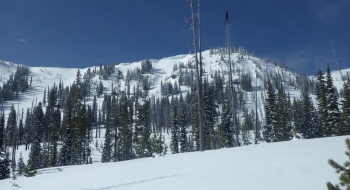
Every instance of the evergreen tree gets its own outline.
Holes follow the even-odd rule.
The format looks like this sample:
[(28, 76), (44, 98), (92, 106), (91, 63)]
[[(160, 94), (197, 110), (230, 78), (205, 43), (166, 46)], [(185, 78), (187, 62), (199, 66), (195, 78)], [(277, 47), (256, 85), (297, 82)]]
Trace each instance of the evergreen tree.
[(327, 65), (326, 82), (326, 98), (327, 104), (326, 108), (327, 112), (326, 123), (327, 128), (325, 128), (325, 135), (327, 136), (331, 136), (335, 134), (339, 134), (338, 135), (342, 134), (341, 128), (340, 125), (340, 114), (338, 104), (338, 96), (336, 93), (336, 88), (334, 87), (330, 69), (329, 65)]
[(139, 123), (138, 123), (141, 127), (140, 147), (140, 156), (141, 158), (146, 157), (151, 157), (153, 153), (151, 145), (150, 132), (151, 128), (150, 117), (150, 104), (149, 100), (145, 100), (143, 105), (140, 107), (138, 117), (139, 115)]
[(349, 135), (350, 133), (350, 79), (347, 79), (347, 80), (346, 84), (345, 82), (343, 87), (344, 89), (344, 93), (342, 103), (341, 101), (342, 107), (341, 122), (339, 130), (337, 135)]
[(67, 101), (67, 106), (66, 110), (64, 114), (63, 121), (63, 128), (65, 129), (64, 134), (62, 147), (60, 150), (59, 154), (58, 165), (63, 166), (70, 165), (71, 163), (71, 158), (72, 138), (72, 128), (74, 123), (73, 122), (73, 106), (71, 98), (70, 97)]
[(0, 180), (5, 179), (10, 177), (10, 163), (9, 154), (4, 152), (0, 151)]
[(209, 86), (208, 80), (204, 80), (204, 108), (205, 116), (204, 135), (204, 145), (206, 150), (215, 149), (216, 147), (216, 142), (215, 140), (216, 132), (214, 129), (216, 114), (217, 116), (216, 107), (217, 107), (214, 101), (213, 91), (213, 87)]
[(158, 134), (153, 134), (151, 140), (151, 144), (153, 152), (158, 155), (162, 155), (164, 151), (165, 147), (165, 143), (164, 138), (161, 134), (157, 135)]
[(187, 135), (185, 126), (181, 126), (180, 129), (180, 152), (183, 153), (188, 151), (187, 149), (188, 147), (187, 142), (188, 144), (187, 139)]
[(120, 159), (121, 161), (133, 159), (132, 140), (132, 122), (129, 118), (128, 105), (128, 100), (126, 96), (125, 95), (121, 97), (120, 115), (121, 127), (119, 135), (119, 145), (121, 148), (121, 152), (120, 150), (121, 157)]
[(24, 176), (28, 177), (32, 177), (36, 175), (37, 173), (37, 171), (31, 159), (29, 159), (25, 168), (24, 169)]
[[(339, 178), (340, 180), (340, 185), (341, 187), (345, 187), (346, 189), (350, 189), (350, 168), (349, 161), (348, 161), (345, 162), (343, 166), (342, 166), (333, 160), (331, 159), (330, 158), (328, 162), (330, 166), (331, 166), (335, 169), (337, 174), (341, 173)], [(350, 139), (348, 138), (344, 141), (346, 142), (347, 150), (345, 153), (348, 157), (348, 158), (350, 161)], [(327, 185), (328, 189), (331, 190), (340, 190), (340, 189), (339, 185), (333, 185), (332, 183), (328, 182)]]
[(7, 120), (6, 131), (6, 136), (5, 134), (6, 139), (5, 150), (7, 146), (14, 146), (15, 144), (15, 134), (17, 125), (16, 118), (16, 112), (13, 105), (11, 107), (11, 112), (10, 110), (9, 116)]
[(113, 151), (112, 153), (113, 143), (113, 135), (112, 123), (110, 113), (111, 115), (110, 110), (108, 112), (107, 110), (106, 121), (105, 129), (106, 127), (105, 134), (105, 140), (103, 148), (102, 157), (102, 162), (108, 162), (112, 161), (112, 157)]
[(316, 82), (316, 98), (318, 107), (318, 111), (320, 116), (319, 118), (320, 122), (320, 125), (322, 129), (322, 136), (329, 136), (330, 134), (328, 123), (326, 122), (326, 118), (328, 118), (327, 106), (326, 91), (325, 77), (324, 77), (322, 72), (319, 70), (316, 76), (317, 77)]
[(242, 144), (245, 145), (249, 145), (251, 144), (251, 140), (252, 138), (250, 133), (250, 129), (254, 128), (253, 127), (253, 121), (251, 116), (248, 110), (245, 110), (243, 116), (244, 118), (242, 126)]
[(24, 172), (26, 166), (23, 160), (22, 153), (20, 153), (20, 155), (17, 165), (17, 169), (18, 175), (22, 175)]
[(311, 138), (315, 138), (317, 137), (319, 132), (318, 129), (318, 128), (314, 122), (314, 107), (310, 97), (309, 96), (309, 90), (307, 85), (306, 84), (302, 90), (301, 99), (301, 114), (299, 118), (300, 118), (300, 127), (297, 131), (302, 134), (304, 138), (308, 139)]
[[(178, 115), (177, 111), (178, 111), (176, 103), (174, 103), (173, 108), (172, 120), (171, 137), (171, 150), (172, 154), (176, 154), (179, 153), (178, 144), (179, 139), (178, 137), (179, 132), (179, 128), (178, 123), (179, 123), (178, 119)], [(172, 102), (174, 99), (175, 98), (172, 98)]]
[[(33, 141), (30, 152), (29, 157), (29, 159), (33, 165), (35, 169), (39, 169), (43, 167), (43, 163), (44, 159), (42, 155), (42, 149), (41, 144), (40, 144), (38, 135), (35, 135), (34, 141)], [(28, 162), (27, 166), (29, 164), (29, 160)]]
[[(192, 135), (194, 147), (194, 151), (199, 151), (199, 124), (198, 103), (197, 103), (198, 101), (195, 101), (193, 105), (191, 121), (192, 127)], [(197, 96), (196, 99), (197, 100)]]
[(270, 79), (268, 77), (267, 86), (267, 96), (265, 104), (265, 121), (263, 135), (265, 141), (269, 143), (270, 142), (275, 142), (276, 140), (276, 135), (275, 137), (276, 129), (274, 124), (276, 123), (275, 114), (275, 108), (276, 96), (275, 91)]
[(35, 132), (36, 137), (34, 138), (37, 138), (38, 142), (39, 143), (43, 142), (44, 138), (44, 114), (42, 109), (42, 105), (41, 102), (39, 102), (35, 109), (34, 118), (34, 126), (36, 133)]
[(224, 97), (223, 101), (221, 118), (221, 122), (219, 126), (218, 127), (218, 140), (219, 148), (226, 148), (233, 147), (233, 141), (234, 143), (233, 137), (233, 133), (232, 128), (233, 130), (232, 111), (232, 104), (230, 92), (229, 88), (226, 88)]
[(4, 113), (1, 114), (0, 123), (0, 152), (4, 150), (5, 146), (5, 122)]

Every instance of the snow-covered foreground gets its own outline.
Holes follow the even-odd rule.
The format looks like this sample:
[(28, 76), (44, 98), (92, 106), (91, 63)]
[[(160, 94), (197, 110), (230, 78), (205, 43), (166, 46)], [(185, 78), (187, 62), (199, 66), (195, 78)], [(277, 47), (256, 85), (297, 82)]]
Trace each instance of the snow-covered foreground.
[[(37, 190), (89, 189), (93, 190), (112, 189), (145, 190), (168, 189), (196, 189), (200, 190), (211, 189), (221, 190), (230, 189), (254, 190), (259, 189), (273, 190), (300, 189), (314, 190), (326, 189), (326, 182), (330, 181), (337, 184), (338, 178), (334, 170), (326, 163), (330, 157), (338, 162), (343, 163), (346, 159), (344, 153), (346, 149), (345, 139), (350, 136), (337, 137), (308, 140), (303, 140), (246, 146), (242, 147), (201, 152), (179, 154), (162, 157), (141, 159), (129, 161), (109, 163), (95, 163), (91, 165), (87, 165), (60, 167), (62, 172), (55, 168), (48, 168), (39, 170), (37, 175), (31, 178), (19, 177), (16, 181), (20, 189)], [(0, 180), (0, 190), (15, 188), (9, 183), (12, 179)]]

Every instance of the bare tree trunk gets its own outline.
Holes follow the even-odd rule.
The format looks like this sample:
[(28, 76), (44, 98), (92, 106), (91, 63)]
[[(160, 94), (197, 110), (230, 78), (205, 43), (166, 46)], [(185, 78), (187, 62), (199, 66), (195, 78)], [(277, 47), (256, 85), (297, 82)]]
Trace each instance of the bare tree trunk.
[(229, 30), (228, 13), (226, 9), (226, 17), (225, 21), (226, 29), (226, 37), (228, 48), (228, 57), (229, 73), (230, 71), (229, 78), (229, 83), (231, 90), (231, 101), (232, 107), (233, 119), (235, 134), (236, 142), (236, 146), (239, 146), (238, 129), (236, 118), (236, 109), (235, 94), (233, 84), (232, 82), (233, 78), (232, 76), (233, 74), (232, 68), (231, 53), (230, 35)]
[(258, 101), (257, 96), (257, 74), (256, 72), (256, 77), (255, 81), (256, 79), (255, 92), (256, 90), (255, 95), (255, 105), (256, 103), (255, 108), (255, 130), (254, 128), (255, 134), (255, 143), (256, 145), (258, 141), (257, 137), (258, 139), (258, 115), (257, 106), (258, 102), (257, 99)]
[[(195, 24), (193, 8), (193, 5), (192, 0), (190, 0), (191, 11), (192, 15), (192, 28), (194, 40), (193, 46), (194, 44), (194, 50), (196, 67), (197, 83), (198, 102), (199, 114), (199, 144), (200, 146), (199, 151), (204, 151), (204, 135), (203, 131), (204, 127), (203, 125), (204, 123), (203, 98), (202, 86), (201, 73), (199, 70), (199, 64), (197, 52), (197, 42)], [(198, 5), (200, 5), (200, 3), (198, 0)], [(200, 58), (200, 64), (201, 62), (201, 56)], [(200, 20), (200, 16), (198, 19)]]

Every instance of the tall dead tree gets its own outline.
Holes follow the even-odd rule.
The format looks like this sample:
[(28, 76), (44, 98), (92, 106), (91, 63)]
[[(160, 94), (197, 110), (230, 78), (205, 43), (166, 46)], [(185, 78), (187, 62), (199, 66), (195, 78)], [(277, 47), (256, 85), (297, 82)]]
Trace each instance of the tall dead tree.
[[(197, 81), (198, 104), (199, 112), (199, 151), (204, 151), (204, 131), (203, 133), (204, 125), (204, 107), (203, 98), (202, 83), (202, 79), (201, 77), (203, 73), (202, 68), (201, 46), (200, 31), (200, 13), (198, 13), (198, 20), (199, 24), (198, 23), (199, 31), (198, 29), (199, 45), (199, 52), (200, 54), (198, 59), (197, 39), (196, 29), (195, 20), (195, 15), (193, 9), (193, 2), (194, 1), (190, 0), (191, 15), (192, 23), (192, 29), (194, 41), (193, 42), (195, 58), (196, 69)], [(198, 0), (198, 12), (200, 11), (200, 1)]]
[(231, 99), (232, 111), (232, 115), (235, 133), (236, 146), (239, 146), (238, 129), (237, 121), (236, 116), (236, 108), (237, 108), (235, 100), (235, 93), (233, 83), (233, 79), (232, 74), (233, 76), (233, 71), (232, 67), (233, 67), (231, 59), (231, 47), (230, 38), (229, 25), (230, 27), (229, 21), (229, 17), (228, 12), (226, 9), (225, 19), (226, 33), (226, 37), (228, 52), (228, 56), (229, 74), (229, 85), (231, 89)]

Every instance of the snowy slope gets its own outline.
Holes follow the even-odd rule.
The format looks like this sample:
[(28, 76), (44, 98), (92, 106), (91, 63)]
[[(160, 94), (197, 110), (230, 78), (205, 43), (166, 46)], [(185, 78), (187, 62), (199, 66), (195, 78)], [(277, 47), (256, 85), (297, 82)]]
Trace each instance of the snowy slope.
[(0, 86), (2, 86), (2, 84), (8, 80), (10, 75), (16, 71), (16, 64), (13, 63), (0, 60)]
[[(38, 67), (30, 67), (30, 76), (33, 77), (33, 83), (29, 90), (24, 93), (20, 93), (18, 98), (12, 101), (8, 101), (0, 106), (0, 110), (5, 110), (5, 115), (6, 119), (10, 110), (11, 105), (13, 104), (17, 112), (26, 112), (26, 108), (32, 108), (32, 104), (36, 105), (38, 102), (42, 101), (44, 93), (44, 89), (48, 87), (52, 87), (55, 82), (56, 86), (62, 79), (64, 86), (68, 86), (74, 82), (78, 68), (72, 68)], [(242, 53), (232, 53), (231, 57), (234, 64), (235, 71), (233, 79), (239, 79), (242, 74), (247, 74), (251, 76), (253, 88), (258, 89), (258, 104), (260, 109), (259, 114), (262, 119), (264, 115), (263, 110), (263, 104), (265, 96), (265, 92), (263, 89), (263, 77), (268, 73), (275, 75), (280, 74), (285, 77), (285, 81), (294, 79), (296, 74), (273, 64), (263, 59), (254, 57), (250, 55)], [(175, 64), (193, 62), (193, 55), (188, 54), (164, 58), (159, 60), (152, 60), (153, 74), (148, 74), (152, 79), (153, 83), (149, 92), (150, 96), (160, 97), (160, 85), (161, 81), (175, 83), (179, 78), (171, 78), (172, 75), (176, 75), (178, 71), (172, 71)], [(228, 79), (227, 73), (228, 68), (223, 59), (228, 59), (219, 53), (210, 54), (210, 50), (202, 52), (204, 74), (209, 80), (213, 80), (211, 76), (216, 71), (225, 74), (226, 84)], [(97, 76), (92, 79), (93, 84), (96, 84), (101, 80), (104, 86), (104, 93), (110, 93), (112, 84), (116, 85), (115, 82), (117, 70), (121, 70), (124, 76), (129, 68), (131, 70), (137, 67), (141, 68), (141, 61), (129, 63), (121, 63), (116, 66), (115, 73), (110, 76), (108, 80), (102, 80)], [(7, 62), (0, 62), (1, 71), (0, 74), (8, 76), (15, 71), (15, 64)], [(300, 92), (292, 87), (285, 85), (285, 89), (291, 96), (291, 98), (300, 96)], [(247, 101), (246, 108), (253, 108), (255, 104), (252, 98), (253, 92), (246, 92)], [(94, 85), (91, 88), (92, 92), (90, 97), (87, 97), (87, 104), (91, 103), (92, 97), (96, 94)], [(181, 86), (182, 93), (189, 92), (189, 87)], [(80, 69), (82, 74), (86, 72), (88, 68)], [(120, 85), (122, 90), (126, 88), (123, 82)], [(97, 102), (102, 103), (103, 99), (102, 96)], [(194, 70), (186, 68), (189, 71)]]
[[(332, 169), (327, 164), (327, 158), (333, 158), (341, 162), (346, 158), (342, 155), (345, 149), (344, 137), (266, 144), (229, 149), (166, 156), (155, 159), (143, 159), (124, 162), (103, 164), (99, 163), (101, 159), (101, 155), (96, 149), (93, 154), (93, 165), (63, 167), (62, 173), (54, 168), (42, 169), (36, 177), (32, 178), (19, 177), (17, 183), (24, 189), (138, 189), (142, 188), (147, 189), (228, 189), (234, 187), (241, 189), (288, 189), (323, 189), (327, 180), (336, 181), (337, 178)], [(239, 79), (242, 74), (247, 74), (251, 76), (253, 88), (257, 90), (258, 98), (259, 117), (263, 119), (265, 92), (263, 86), (263, 78), (268, 73), (274, 75), (280, 75), (284, 77), (284, 88), (291, 96), (291, 100), (295, 97), (299, 98), (301, 91), (287, 85), (288, 81), (295, 79), (296, 74), (263, 59), (254, 57), (246, 54), (234, 53), (231, 56), (234, 63), (235, 73), (232, 79)], [(72, 84), (76, 78), (77, 68), (30, 67), (30, 74), (33, 78), (33, 84), (28, 91), (20, 94), (19, 98), (1, 105), (0, 110), (4, 110), (7, 118), (10, 106), (14, 105), (16, 110), (24, 111), (43, 99), (44, 89), (58, 83), (62, 80), (65, 86)], [(171, 78), (180, 71), (173, 71), (174, 64), (187, 63), (193, 60), (193, 55), (184, 54), (152, 61), (153, 74), (148, 74), (152, 79), (153, 83), (150, 90), (150, 96), (160, 97), (160, 81), (174, 83), (178, 78)], [(226, 85), (228, 78), (227, 73), (228, 69), (220, 54), (210, 54), (208, 50), (202, 53), (205, 75), (208, 80), (213, 80), (211, 76), (215, 71), (226, 74)], [(108, 80), (102, 80), (97, 76), (92, 79), (93, 83), (91, 96), (86, 98), (87, 104), (91, 103), (92, 96), (96, 94), (94, 85), (101, 81), (104, 86), (104, 93), (111, 93), (111, 85), (115, 85), (117, 69), (121, 71), (125, 76), (128, 69), (141, 68), (141, 61), (129, 63), (116, 64), (115, 73), (110, 76)], [(7, 78), (15, 69), (15, 64), (7, 62), (0, 62), (0, 75)], [(247, 99), (245, 107), (247, 109), (255, 107), (255, 101), (252, 97), (254, 92), (245, 92)], [(338, 88), (342, 87), (339, 71), (332, 73), (335, 84)], [(24, 150), (24, 146), (20, 146), (16, 158), (22, 153), (26, 163), (29, 152)], [(0, 184), (0, 189), (11, 189), (8, 180), (2, 180)], [(191, 89), (185, 86), (181, 86), (182, 93), (186, 93)], [(93, 141), (102, 144), (105, 138), (97, 138)], [(122, 90), (126, 87), (123, 81), (120, 85)], [(86, 72), (88, 68), (80, 69), (82, 74)], [(103, 96), (97, 100), (101, 106)], [(164, 134), (168, 143), (169, 141), (169, 134)]]
[[(342, 137), (335, 137), (264, 144), (217, 150), (169, 155), (162, 157), (141, 159), (129, 161), (110, 163), (95, 163), (91, 165), (87, 165), (60, 167), (62, 171), (52, 168), (41, 169), (35, 177), (27, 178), (22, 176), (17, 178), (16, 183), (24, 190), (39, 190), (88, 189), (92, 190), (103, 189), (153, 190), (162, 189), (172, 190), (187, 189), (200, 190), (218, 189), (223, 190), (227, 189), (262, 190), (290, 190), (300, 189), (315, 190), (326, 189), (326, 182), (338, 183), (336, 172), (327, 164), (329, 157), (342, 164), (346, 159), (345, 152), (345, 139), (350, 137)], [(17, 189), (11, 187), (12, 179), (0, 180), (0, 189)]]

